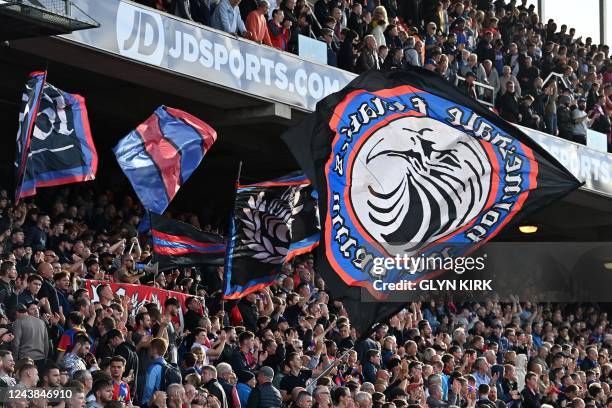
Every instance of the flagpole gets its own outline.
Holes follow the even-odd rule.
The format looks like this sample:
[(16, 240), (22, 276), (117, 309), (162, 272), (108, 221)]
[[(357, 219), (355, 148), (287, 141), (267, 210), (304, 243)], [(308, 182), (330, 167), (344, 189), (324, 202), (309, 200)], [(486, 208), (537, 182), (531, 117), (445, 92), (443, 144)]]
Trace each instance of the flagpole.
[(346, 357), (347, 357), (350, 352), (353, 351), (354, 347), (349, 349), (344, 353), (344, 354), (332, 362), (329, 366), (324, 369), (320, 375), (313, 379), (307, 387), (307, 389), (311, 387), (313, 387), (312, 389), (316, 388), (316, 384), (318, 380), (326, 375), (340, 362)]
[(228, 221), (229, 227), (227, 236), (229, 240), (226, 244), (226, 253), (224, 265), (223, 281), (220, 305), (221, 305), (221, 309), (225, 314), (225, 301), (223, 295), (225, 288), (228, 283), (226, 281), (228, 260), (230, 255), (228, 250), (227, 250), (230, 246), (231, 234), (233, 224), (233, 220), (235, 208), (235, 204), (237, 196), (237, 192), (240, 184), (241, 173), (243, 160), (239, 160), (236, 177), (234, 194), (233, 205), (230, 212), (229, 223)]
[(22, 156), (22, 160), (19, 171), (21, 171), (16, 180), (16, 189), (19, 189), (19, 193), (15, 196), (15, 207), (21, 199), (21, 190), (25, 176), (30, 146), (31, 138), (35, 128), (40, 102), (42, 99), (47, 78), (48, 69), (48, 65), (46, 65), (42, 83), (38, 97), (36, 101), (33, 105), (31, 115), (33, 116), (31, 129), (28, 128), (25, 142), (23, 147)]

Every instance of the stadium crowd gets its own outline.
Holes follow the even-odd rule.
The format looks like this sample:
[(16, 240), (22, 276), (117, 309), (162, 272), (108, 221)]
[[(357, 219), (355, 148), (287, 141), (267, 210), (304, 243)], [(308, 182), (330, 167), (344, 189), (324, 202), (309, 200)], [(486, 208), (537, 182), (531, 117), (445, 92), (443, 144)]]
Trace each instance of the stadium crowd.
[[(150, 264), (152, 249), (147, 237), (137, 235), (143, 209), (131, 196), (95, 192), (87, 185), (58, 189), (51, 201), (36, 198), (13, 205), (6, 190), (0, 190), (0, 387), (56, 389), (71, 389), (71, 397), (57, 403), (41, 397), (5, 399), (3, 407), (112, 407), (316, 408), (612, 408), (612, 323), (600, 305), (534, 303), (516, 298), (509, 302), (411, 303), (363, 339), (340, 302), (333, 300), (309, 253), (284, 265), (278, 279), (269, 287), (235, 301), (221, 300), (223, 266), (177, 268), (159, 272)], [(330, 64), (355, 72), (373, 68), (401, 69), (408, 64), (435, 70), (476, 98), (488, 99), (490, 90), (473, 86), (473, 80), (491, 85), (502, 117), (583, 143), (588, 126), (610, 134), (612, 71), (607, 48), (575, 37), (575, 33), (563, 25), (558, 33), (554, 22), (543, 25), (530, 7), (497, 1), (319, 0), (312, 6), (303, 0), (284, 0), (277, 4), (244, 0), (158, 0), (141, 2), (286, 51), (296, 52), (298, 32), (327, 42)], [(103, 283), (88, 291), (87, 280), (146, 285), (188, 294), (184, 303), (173, 296), (159, 303), (135, 304)], [(174, 217), (210, 232), (221, 233), (220, 228), (201, 223), (193, 213)], [(550, 72), (560, 73), (544, 84)]]
[[(74, 390), (70, 399), (54, 403), (41, 398), (4, 403), (9, 407), (119, 407), (131, 405), (145, 407), (273, 408), (277, 407), (478, 408), (612, 408), (612, 366), (609, 355), (612, 344), (612, 325), (601, 305), (559, 304), (536, 304), (515, 299), (508, 303), (412, 303), (364, 339), (360, 339), (341, 303), (331, 299), (310, 255), (301, 256), (285, 266), (273, 285), (238, 301), (221, 301), (223, 267), (183, 268), (161, 272), (136, 266), (147, 263), (151, 255), (150, 243), (136, 235), (142, 209), (129, 195), (94, 194), (87, 185), (58, 189), (47, 203), (42, 198), (13, 205), (5, 190), (0, 191), (0, 245), (3, 254), (0, 269), (0, 385), (22, 390), (37, 387), (49, 390), (59, 387)], [(171, 296), (162, 304), (150, 303), (135, 305), (129, 298), (114, 292), (109, 285), (100, 284), (93, 294), (84, 287), (87, 279), (120, 283), (138, 283), (190, 294), (183, 304)], [(199, 224), (197, 216), (186, 214), (178, 218), (211, 232), (218, 229)]]
[(564, 24), (559, 27), (553, 19), (543, 23), (532, 5), (528, 6), (526, 0), (317, 0), (138, 0), (143, 4), (285, 51), (298, 54), (298, 38), (299, 34), (325, 42), (329, 64), (351, 72), (360, 73), (370, 69), (401, 69), (409, 65), (425, 67), (461, 87), (469, 96), (492, 104), (505, 120), (584, 144), (588, 128), (608, 135), (608, 147), (612, 148), (611, 116), (612, 112), (612, 66), (607, 45), (594, 43), (592, 38), (577, 37), (575, 30)]

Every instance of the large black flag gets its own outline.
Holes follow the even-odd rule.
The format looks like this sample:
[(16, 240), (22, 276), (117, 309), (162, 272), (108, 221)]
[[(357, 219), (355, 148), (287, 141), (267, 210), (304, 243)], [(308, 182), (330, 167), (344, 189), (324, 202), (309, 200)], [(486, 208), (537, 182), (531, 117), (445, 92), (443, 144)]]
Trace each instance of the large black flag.
[(317, 202), (310, 182), (305, 176), (293, 174), (276, 180), (254, 184), (238, 186), (236, 196), (226, 263), (224, 299), (237, 299), (271, 284), (278, 274), (283, 263), (298, 255), (308, 252), (318, 245), (320, 232)]
[(405, 280), (416, 282), (436, 276), (441, 271), (425, 269), (409, 274), (397, 267), (375, 268), (376, 261), (406, 255), (432, 256), (441, 254), (464, 255), (495, 236), (507, 223), (535, 210), (578, 187), (580, 183), (551, 156), (520, 131), (463, 94), (436, 74), (423, 69), (413, 69), (406, 71), (368, 72), (355, 79), (345, 89), (322, 100), (315, 111), (283, 137), (305, 174), (312, 180), (319, 195), (319, 206), (323, 228), (317, 270), (325, 278), (333, 297), (343, 300), (353, 323), (362, 334), (400, 308), (402, 303), (381, 302), (363, 305), (360, 287), (375, 295), (380, 294), (381, 283), (395, 283)]
[(225, 257), (225, 245), (223, 237), (219, 235), (205, 232), (183, 222), (167, 218), (150, 212), (151, 229), (154, 251), (154, 261), (159, 263), (159, 270), (164, 270), (181, 266), (204, 265), (222, 265)]

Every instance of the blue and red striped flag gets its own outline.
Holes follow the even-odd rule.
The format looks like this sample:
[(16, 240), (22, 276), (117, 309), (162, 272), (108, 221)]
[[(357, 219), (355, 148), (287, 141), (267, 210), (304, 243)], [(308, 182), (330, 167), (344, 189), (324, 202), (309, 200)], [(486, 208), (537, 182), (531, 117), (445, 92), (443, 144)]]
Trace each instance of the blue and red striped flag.
[(196, 169), (217, 138), (216, 131), (204, 122), (186, 112), (161, 105), (149, 118), (120, 141), (113, 150), (120, 166), (130, 181), (144, 207), (154, 213), (162, 214), (182, 186)]
[(154, 252), (154, 261), (159, 263), (159, 270), (164, 270), (180, 266), (203, 265), (223, 265), (226, 247), (223, 237), (219, 235), (202, 231), (188, 224), (151, 213), (151, 230)]

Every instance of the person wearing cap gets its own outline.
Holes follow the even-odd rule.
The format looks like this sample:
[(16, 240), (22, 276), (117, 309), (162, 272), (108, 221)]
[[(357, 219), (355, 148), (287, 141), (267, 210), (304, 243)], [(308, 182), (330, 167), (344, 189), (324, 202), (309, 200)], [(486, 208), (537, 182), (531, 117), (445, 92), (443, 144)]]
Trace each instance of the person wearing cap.
[(86, 274), (84, 278), (87, 279), (101, 280), (104, 275), (103, 272), (101, 277), (99, 274), (101, 270), (98, 258), (93, 255), (86, 259), (84, 263), (86, 270)]
[[(12, 352), (14, 357), (18, 360), (27, 357), (31, 358), (40, 369), (44, 364), (45, 360), (49, 355), (49, 340), (47, 328), (43, 320), (37, 317), (29, 316), (28, 309), (25, 303), (20, 303), (16, 309), (16, 319), (13, 325), (12, 329), (14, 337), (12, 344)], [(37, 301), (34, 299), (30, 299), (27, 302)]]
[(25, 236), (23, 230), (20, 228), (13, 228), (11, 232), (10, 239), (4, 243), (4, 253), (11, 252), (15, 246), (19, 245), (23, 245), (25, 241)]
[(268, 366), (263, 366), (255, 373), (258, 384), (250, 393), (247, 403), (247, 408), (280, 408), (282, 405), (282, 399), (280, 391), (271, 384), (274, 377), (274, 370)]
[(236, 388), (238, 395), (241, 407), (247, 407), (247, 403), (250, 395), (253, 389), (257, 383), (254, 374), (249, 371), (241, 371), (237, 373), (238, 384), (237, 382)]
[(465, 75), (465, 80), (461, 84), (461, 88), (463, 88), (463, 92), (469, 97), (475, 100), (479, 99), (478, 98), (478, 93), (475, 86), (476, 76), (472, 71), (467, 71)]

